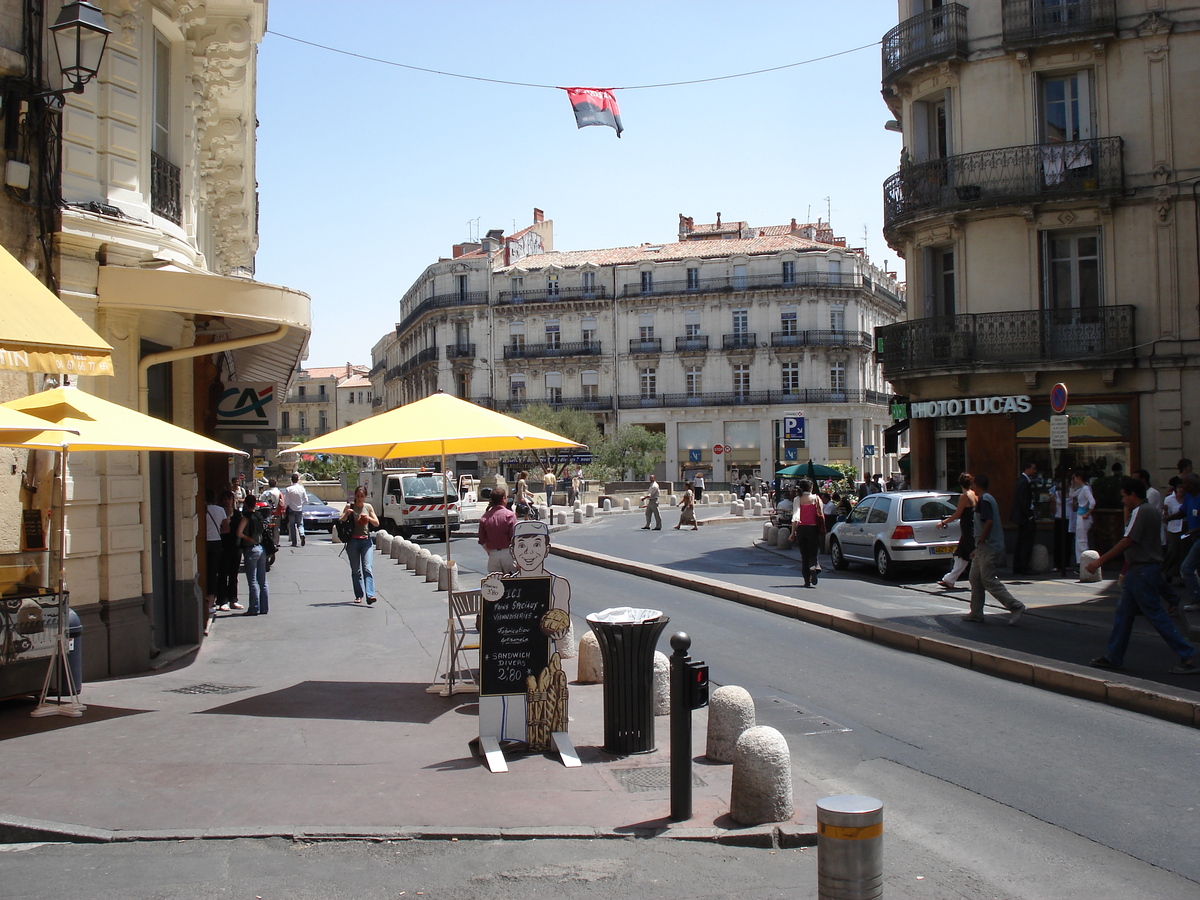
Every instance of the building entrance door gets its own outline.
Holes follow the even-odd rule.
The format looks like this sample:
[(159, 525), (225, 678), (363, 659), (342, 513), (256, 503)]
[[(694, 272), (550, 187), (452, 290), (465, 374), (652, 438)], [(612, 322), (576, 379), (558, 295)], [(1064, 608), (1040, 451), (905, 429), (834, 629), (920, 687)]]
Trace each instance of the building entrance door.
[(966, 436), (947, 435), (938, 437), (937, 441), (938, 451), (938, 468), (937, 485), (938, 489), (958, 490), (958, 477), (967, 470), (966, 455)]

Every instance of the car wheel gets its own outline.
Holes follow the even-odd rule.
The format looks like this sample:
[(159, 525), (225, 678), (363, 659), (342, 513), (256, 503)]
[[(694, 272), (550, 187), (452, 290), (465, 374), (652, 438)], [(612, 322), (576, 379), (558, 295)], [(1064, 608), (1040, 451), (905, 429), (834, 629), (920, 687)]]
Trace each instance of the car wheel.
[(849, 566), (849, 561), (845, 558), (838, 540), (835, 538), (831, 540), (830, 552), (833, 568), (839, 570), (846, 570)]
[(875, 559), (876, 569), (881, 578), (888, 578), (892, 577), (894, 567), (889, 553), (886, 548), (881, 545), (876, 548)]

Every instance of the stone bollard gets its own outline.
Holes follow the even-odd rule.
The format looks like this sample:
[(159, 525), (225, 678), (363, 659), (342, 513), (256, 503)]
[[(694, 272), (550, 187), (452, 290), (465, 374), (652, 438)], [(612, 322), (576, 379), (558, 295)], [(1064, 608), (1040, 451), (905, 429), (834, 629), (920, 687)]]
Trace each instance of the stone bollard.
[(790, 527), (780, 527), (777, 534), (776, 543), (777, 549), (784, 550), (790, 549), (792, 545), (791, 538), (791, 531)]
[(458, 571), (457, 564), (452, 560), (447, 560), (439, 567), (438, 576), (438, 591), (452, 592), (460, 590), (458, 579)]
[(567, 517), (565, 511), (560, 511), (555, 514), (555, 524), (559, 526), (563, 526), (567, 524)]
[(578, 652), (577, 681), (584, 684), (594, 684), (603, 683), (604, 678), (603, 661), (598, 640), (594, 632), (589, 631), (578, 643)]
[(425, 578), (426, 582), (435, 583), (439, 582), (439, 571), (445, 564), (442, 556), (431, 554), (426, 563)]
[(630, 498), (626, 497), (627, 498), (622, 498), (622, 511), (627, 512), (631, 511), (632, 507)]
[(417, 552), (416, 557), (414, 571), (416, 575), (423, 577), (427, 574), (429, 563), (433, 555), (428, 549), (422, 548)]
[(571, 619), (566, 635), (560, 640), (555, 642), (554, 646), (558, 651), (561, 658), (565, 659), (574, 658), (577, 654), (577, 647), (574, 628), (574, 621)]
[(576, 507), (573, 512), (573, 524), (581, 524), (584, 519), (584, 514), (582, 510)]
[(396, 537), (387, 548), (386, 553), (389, 559), (395, 560), (399, 563), (403, 562), (404, 543), (402, 539)]
[(790, 754), (786, 740), (779, 731), (768, 726), (754, 726), (742, 733), (735, 746), (730, 809), (730, 817), (741, 825), (757, 825), (789, 820), (793, 814), (793, 803)]
[(654, 716), (660, 716), (669, 715), (671, 710), (670, 659), (660, 651), (655, 651), (653, 662)]
[(764, 515), (764, 507), (760, 501), (756, 500), (753, 506), (753, 516), (760, 517)]
[(606, 498), (603, 500), (603, 504), (602, 508), (605, 513), (611, 513), (612, 509), (612, 505), (611, 498)]
[(584, 509), (584, 513), (587, 518), (591, 518), (595, 516), (596, 512), (596, 505), (592, 503), (587, 503)]
[(1099, 559), (1100, 555), (1097, 551), (1091, 550), (1087, 550), (1081, 556), (1079, 563), (1080, 582), (1098, 582), (1102, 580), (1102, 569), (1098, 569), (1095, 573), (1089, 573), (1086, 568), (1087, 564)]
[(1032, 549), (1030, 560), (1030, 568), (1034, 574), (1044, 574), (1050, 572), (1052, 567), (1050, 558), (1049, 549), (1046, 545), (1038, 543)]
[(883, 897), (883, 803), (877, 799), (864, 796), (843, 795), (825, 798), (817, 802), (818, 900), (870, 900)]
[(416, 560), (419, 549), (412, 541), (404, 540), (402, 544), (400, 561), (401, 560), (408, 571), (415, 572), (416, 564)]
[(582, 508), (582, 501), (578, 498), (573, 502), (572, 507), (573, 509), (578, 510)]
[(751, 695), (741, 687), (729, 685), (717, 688), (709, 697), (706, 757), (716, 762), (731, 763), (735, 761), (735, 751), (738, 740), (745, 731), (755, 726), (755, 706)]
[(730, 504), (730, 515), (737, 516), (745, 516), (745, 508), (743, 503), (739, 500), (733, 500)]
[(767, 543), (773, 546), (775, 542), (774, 535), (771, 531), (772, 527), (776, 527), (769, 521), (763, 524), (762, 535), (762, 540)]

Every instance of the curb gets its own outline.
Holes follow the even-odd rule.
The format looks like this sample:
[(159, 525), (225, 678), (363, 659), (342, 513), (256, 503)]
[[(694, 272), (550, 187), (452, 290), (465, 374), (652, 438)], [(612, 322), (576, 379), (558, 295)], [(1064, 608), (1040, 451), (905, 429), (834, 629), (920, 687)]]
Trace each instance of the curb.
[(1005, 650), (972, 640), (932, 634), (916, 628), (735, 584), (557, 544), (550, 547), (551, 554), (729, 600), (846, 634), (1045, 690), (1105, 704), (1182, 725), (1200, 729), (1200, 699), (1172, 692), (1158, 683), (1114, 673), (1099, 676), (1096, 669), (1065, 662), (1051, 662), (1032, 654)]

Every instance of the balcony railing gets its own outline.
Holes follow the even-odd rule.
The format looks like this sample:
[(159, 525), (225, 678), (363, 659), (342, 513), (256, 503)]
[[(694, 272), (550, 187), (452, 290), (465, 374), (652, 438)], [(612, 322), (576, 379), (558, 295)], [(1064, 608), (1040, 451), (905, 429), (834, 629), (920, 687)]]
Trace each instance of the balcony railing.
[(524, 289), (513, 291), (503, 291), (498, 294), (498, 304), (520, 304), (558, 302), (574, 300), (598, 300), (607, 298), (606, 288), (601, 286), (593, 287), (563, 287), (551, 289)]
[(981, 366), (1056, 363), (1074, 363), (1102, 367), (1132, 359), (1135, 354), (1135, 308), (1132, 304), (1102, 307), (971, 314), (914, 320), (878, 327), (875, 335), (885, 378), (909, 373), (933, 370), (973, 369)]
[(418, 303), (413, 309), (396, 327), (396, 331), (399, 336), (423, 314), (431, 310), (473, 305), (487, 305), (489, 298), (489, 291), (461, 291), (448, 294), (437, 295), (426, 298)]
[(833, 404), (863, 404), (877, 406), (887, 406), (889, 397), (881, 392), (856, 389), (841, 390), (811, 388), (792, 391), (776, 390), (717, 392), (691, 394), (683, 393), (661, 393), (650, 396), (634, 395), (621, 395), (617, 400), (620, 409), (701, 407), (764, 405)]
[(852, 289), (864, 287), (864, 280), (860, 274), (852, 272), (843, 273), (837, 272), (799, 271), (786, 275), (782, 273), (751, 275), (741, 275), (684, 280), (655, 281), (650, 285), (634, 282), (622, 285), (621, 297), (633, 297), (713, 293), (724, 293), (757, 290), (787, 290), (806, 287), (818, 287)]
[(707, 351), (709, 348), (709, 339), (708, 335), (694, 335), (690, 336), (677, 336), (675, 339), (675, 348), (676, 352), (694, 352)]
[(662, 347), (662, 338), (650, 338), (648, 339), (631, 339), (629, 345), (629, 352), (632, 354), (654, 354), (661, 353)]
[(887, 85), (914, 68), (952, 58), (965, 58), (967, 54), (967, 8), (956, 2), (936, 8), (907, 19), (888, 32), (882, 40), (882, 67), (883, 83)]
[(782, 348), (812, 346), (839, 347), (873, 349), (873, 341), (870, 333), (855, 331), (823, 330), (809, 330), (793, 332), (771, 332), (771, 347)]
[(1016, 46), (1033, 44), (1048, 41), (1097, 37), (1116, 33), (1116, 19), (1115, 0), (1003, 0), (1003, 39), (1006, 44)]
[(580, 397), (564, 398), (559, 400), (539, 399), (510, 399), (498, 402), (496, 406), (500, 411), (511, 412), (519, 412), (532, 404), (546, 404), (556, 411), (562, 409), (575, 409), (587, 411), (604, 411), (613, 409), (613, 396), (596, 396), (594, 397)]
[(169, 220), (176, 224), (181, 224), (180, 185), (180, 169), (156, 152), (151, 152), (151, 200), (152, 212)]
[(965, 154), (908, 165), (884, 182), (884, 232), (922, 215), (939, 211), (1085, 197), (1099, 198), (1119, 193), (1123, 187), (1123, 150), (1120, 136), (1074, 142), (1018, 146)]
[(402, 377), (422, 365), (438, 360), (439, 356), (438, 347), (434, 346), (422, 350), (415, 354), (397, 367), (396, 377)]
[(757, 345), (757, 334), (749, 332), (740, 332), (738, 333), (722, 335), (722, 350), (745, 350), (754, 349)]
[(310, 404), (321, 403), (326, 403), (332, 401), (332, 395), (328, 394), (304, 394), (294, 393), (287, 396), (285, 403), (306, 403)]
[(456, 344), (446, 345), (445, 350), (445, 358), (448, 360), (463, 359), (474, 359), (476, 355), (476, 345), (473, 343), (464, 343), (462, 344)]
[(503, 355), (505, 359), (548, 358), (579, 356), (597, 356), (601, 354), (601, 344), (597, 341), (570, 342), (512, 345), (505, 346)]

